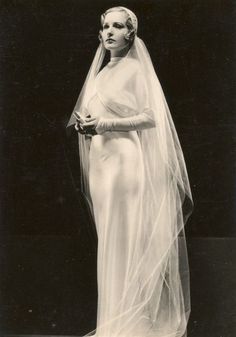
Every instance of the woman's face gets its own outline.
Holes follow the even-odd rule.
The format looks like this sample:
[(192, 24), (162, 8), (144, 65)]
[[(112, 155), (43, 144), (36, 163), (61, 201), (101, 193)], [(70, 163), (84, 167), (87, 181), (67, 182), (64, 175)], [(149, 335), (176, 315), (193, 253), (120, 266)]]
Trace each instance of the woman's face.
[(125, 38), (125, 34), (129, 32), (128, 28), (126, 25), (127, 17), (125, 13), (123, 12), (111, 12), (107, 14), (106, 14), (103, 25), (102, 35), (102, 39), (104, 44), (104, 47), (109, 50), (121, 50), (125, 48), (129, 43), (128, 42)]

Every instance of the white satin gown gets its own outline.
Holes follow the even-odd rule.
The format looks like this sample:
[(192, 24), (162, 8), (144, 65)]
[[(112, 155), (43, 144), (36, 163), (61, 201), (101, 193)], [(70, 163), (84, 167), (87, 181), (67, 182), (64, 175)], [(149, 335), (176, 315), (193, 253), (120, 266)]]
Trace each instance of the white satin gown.
[[(97, 276), (98, 282), (98, 309), (97, 326), (102, 326), (105, 322), (104, 328), (98, 329), (96, 336), (106, 337), (102, 333), (110, 333), (109, 337), (116, 335), (125, 318), (117, 319), (118, 316), (130, 308), (119, 307), (119, 303), (126, 291), (128, 279), (127, 271), (132, 263), (132, 257), (135, 252), (132, 252), (140, 234), (138, 231), (138, 224), (141, 217), (144, 174), (143, 159), (140, 142), (137, 131), (125, 131), (123, 132), (113, 131), (98, 135), (93, 136), (91, 141), (89, 157), (89, 183), (98, 238)], [(118, 118), (116, 114), (106, 108), (96, 93), (89, 103), (88, 110), (92, 117)], [(129, 331), (129, 336), (135, 336), (141, 333), (142, 324), (147, 324), (142, 311), (139, 315), (140, 322), (137, 321), (136, 334), (134, 335), (134, 331)], [(129, 289), (132, 298), (132, 292), (138, 284)], [(116, 62), (120, 62), (119, 58), (118, 61), (112, 61), (112, 68), (114, 68)], [(116, 316), (115, 323), (111, 320)], [(109, 71), (109, 64), (106, 70)]]
[[(162, 200), (166, 201), (165, 186), (159, 193), (160, 202), (155, 200), (161, 206), (157, 210), (152, 195), (159, 196), (150, 184), (150, 191), (146, 189), (148, 185), (146, 179), (148, 174), (145, 170), (145, 163), (144, 159), (145, 149), (141, 147), (140, 135), (138, 131), (131, 131), (108, 131), (91, 137), (89, 153), (89, 188), (93, 211), (98, 237), (97, 273), (98, 291), (98, 304), (96, 337), (182, 337), (186, 324), (182, 292), (177, 271), (178, 265), (178, 257), (175, 244), (173, 250), (168, 251), (171, 240), (167, 228), (168, 218), (167, 214), (171, 214), (169, 205), (164, 207)], [(93, 117), (102, 117), (108, 119), (115, 119), (137, 115), (148, 108), (147, 92), (144, 80), (135, 61), (131, 61), (120, 58), (115, 58), (97, 75), (94, 92), (87, 106), (88, 113)], [(158, 219), (157, 225), (150, 225), (151, 218)], [(164, 184), (161, 177), (160, 186)], [(148, 233), (148, 227), (153, 229)], [(159, 234), (166, 231), (166, 235)], [(172, 275), (168, 270), (173, 270)], [(151, 145), (149, 151), (153, 151)]]

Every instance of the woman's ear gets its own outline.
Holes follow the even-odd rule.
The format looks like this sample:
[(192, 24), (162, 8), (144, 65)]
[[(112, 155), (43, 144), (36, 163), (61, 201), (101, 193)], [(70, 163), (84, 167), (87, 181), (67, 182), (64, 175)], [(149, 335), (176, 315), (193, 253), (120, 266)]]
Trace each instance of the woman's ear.
[(100, 30), (98, 36), (99, 41), (102, 42), (103, 42), (102, 35), (102, 30)]
[(135, 32), (133, 29), (131, 30), (126, 34), (125, 35), (124, 37), (126, 37), (124, 38), (130, 42), (132, 42), (135, 36)]

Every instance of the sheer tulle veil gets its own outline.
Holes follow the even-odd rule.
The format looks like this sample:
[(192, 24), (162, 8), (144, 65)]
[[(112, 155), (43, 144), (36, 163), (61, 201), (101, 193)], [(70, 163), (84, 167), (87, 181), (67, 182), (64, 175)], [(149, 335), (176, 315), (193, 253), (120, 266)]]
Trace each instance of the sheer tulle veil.
[[(152, 323), (152, 328), (146, 336), (165, 337), (181, 337), (186, 335), (186, 329), (190, 311), (189, 272), (184, 226), (192, 211), (193, 203), (186, 166), (181, 147), (171, 115), (161, 86), (155, 71), (148, 51), (143, 41), (136, 34), (132, 45), (125, 58), (130, 61), (138, 62), (139, 67), (144, 75), (148, 96), (148, 105), (149, 112), (155, 120), (156, 124), (155, 128), (138, 131), (142, 150), (145, 173), (145, 186), (142, 201), (142, 210), (139, 228), (141, 241), (133, 243), (134, 252), (127, 271), (127, 284), (119, 304), (121, 314), (113, 318), (114, 323), (120, 321), (116, 336), (129, 336), (129, 334), (119, 335), (119, 331), (125, 331), (135, 324), (136, 314), (145, 308), (149, 319)], [(74, 109), (85, 115), (88, 113), (87, 106), (96, 89), (95, 84), (95, 79), (102, 66), (105, 54), (105, 50), (101, 41), (97, 50), (85, 82)], [(89, 169), (89, 149), (90, 139), (83, 135), (79, 135), (79, 146), (82, 177), (81, 181), (83, 192), (86, 197), (93, 212), (89, 191), (88, 173)], [(133, 12), (122, 7), (130, 17), (137, 31), (137, 19)], [(106, 336), (106, 334), (99, 334), (99, 329), (105, 331), (106, 325), (110, 326), (111, 322), (104, 322), (103, 327), (97, 327), (97, 336)], [(68, 126), (74, 124), (75, 120), (72, 113)], [(133, 284), (140, 284), (135, 292), (131, 290)], [(122, 312), (122, 308), (128, 308)]]

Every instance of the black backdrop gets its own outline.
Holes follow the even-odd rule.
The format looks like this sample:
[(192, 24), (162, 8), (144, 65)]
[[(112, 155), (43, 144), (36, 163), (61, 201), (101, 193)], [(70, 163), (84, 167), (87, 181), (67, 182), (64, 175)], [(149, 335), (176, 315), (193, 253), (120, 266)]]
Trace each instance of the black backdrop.
[(235, 236), (235, 173), (235, 100), (233, 95), (235, 74), (233, 41), (235, 37), (234, 16), (236, 9), (232, 1), (218, 0), (210, 1), (196, 0), (116, 1), (57, 1), (27, 0), (11, 1), (1, 1), (0, 13), (1, 91), (1, 228), (2, 234), (77, 234), (87, 221), (80, 200), (79, 185), (78, 158), (75, 133), (69, 139), (66, 135), (65, 126), (75, 103), (98, 44), (99, 16), (107, 8), (119, 4), (129, 7), (136, 13), (139, 19), (139, 35), (145, 42), (148, 48), (168, 101), (184, 152), (195, 202), (195, 211), (187, 227), (187, 234), (193, 236)]
[(198, 336), (211, 337), (226, 331), (226, 327), (233, 333), (233, 292), (235, 285), (232, 273), (234, 240), (220, 240), (224, 237), (235, 237), (235, 154), (236, 144), (235, 97), (235, 38), (236, 6), (234, 0), (153, 0), (125, 1), (60, 0), (54, 1), (32, 0), (0, 0), (0, 187), (0, 228), (1, 308), (0, 315), (0, 330), (10, 333), (83, 334), (95, 327), (96, 313), (96, 236), (79, 189), (79, 161), (76, 134), (67, 135), (65, 127), (78, 96), (98, 44), (99, 17), (104, 10), (115, 5), (124, 5), (133, 10), (139, 18), (139, 35), (146, 43), (169, 104), (184, 152), (195, 204), (194, 212), (186, 227), (189, 245), (193, 310), (190, 330)]

